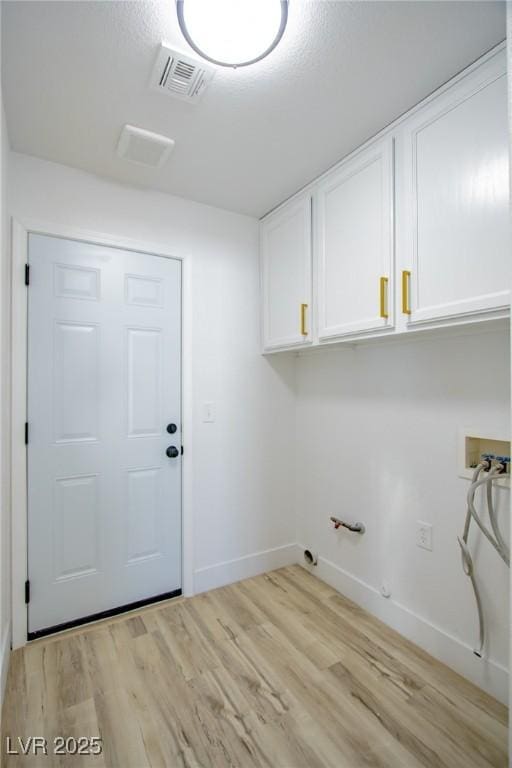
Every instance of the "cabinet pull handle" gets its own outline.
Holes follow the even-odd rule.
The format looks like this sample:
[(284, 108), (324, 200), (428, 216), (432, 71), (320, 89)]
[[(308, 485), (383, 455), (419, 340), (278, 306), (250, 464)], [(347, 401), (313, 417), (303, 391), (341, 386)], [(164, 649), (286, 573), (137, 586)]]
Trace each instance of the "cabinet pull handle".
[(411, 315), (411, 310), (409, 304), (409, 284), (411, 273), (409, 270), (402, 270), (402, 312), (407, 315)]
[(380, 279), (380, 317), (384, 319), (388, 319), (389, 315), (387, 311), (387, 298), (388, 278), (383, 275)]
[(302, 302), (301, 307), (301, 335), (306, 336), (308, 335), (308, 332), (306, 328), (306, 311), (308, 307), (308, 304)]

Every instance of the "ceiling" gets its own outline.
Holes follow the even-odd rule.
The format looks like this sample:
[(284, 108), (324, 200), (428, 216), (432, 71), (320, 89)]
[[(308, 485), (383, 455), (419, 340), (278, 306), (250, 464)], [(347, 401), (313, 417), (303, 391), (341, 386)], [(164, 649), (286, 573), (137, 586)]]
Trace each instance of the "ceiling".
[[(174, 0), (151, 2), (38, 2), (3, 2), (2, 34), (4, 99), (12, 149), (132, 184), (146, 186), (235, 211), (260, 216), (314, 178), (423, 97), (505, 37), (505, 4), (500, 2), (348, 2), (341, 0), (290, 0), (289, 24), (280, 45), (268, 58), (252, 66), (236, 70), (219, 68), (200, 104), (190, 105), (149, 89), (148, 81), (161, 40), (190, 53), (176, 23)], [(169, 162), (160, 170), (141, 168), (117, 157), (115, 150), (120, 131), (126, 122), (171, 137), (177, 143)]]

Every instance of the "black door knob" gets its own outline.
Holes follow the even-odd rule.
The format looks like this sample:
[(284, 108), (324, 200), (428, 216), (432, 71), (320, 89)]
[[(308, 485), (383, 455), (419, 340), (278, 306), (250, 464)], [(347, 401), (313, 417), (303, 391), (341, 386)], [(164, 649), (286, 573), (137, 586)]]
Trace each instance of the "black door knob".
[(179, 450), (174, 446), (169, 446), (166, 450), (166, 455), (170, 458), (175, 458), (179, 456)]
[(173, 434), (177, 431), (177, 425), (173, 423), (169, 423), (166, 428), (168, 433)]

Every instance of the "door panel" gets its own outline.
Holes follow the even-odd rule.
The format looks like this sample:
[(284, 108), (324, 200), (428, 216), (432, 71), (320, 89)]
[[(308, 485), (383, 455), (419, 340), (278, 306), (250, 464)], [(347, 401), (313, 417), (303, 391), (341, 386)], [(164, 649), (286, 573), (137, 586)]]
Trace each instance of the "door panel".
[(96, 269), (92, 269), (62, 264), (54, 264), (55, 286), (55, 296), (62, 298), (73, 298), (95, 300), (99, 300), (100, 271)]
[(126, 475), (127, 483), (127, 506), (128, 516), (126, 534), (126, 563), (133, 563), (149, 558), (162, 557), (159, 544), (163, 534), (161, 522), (158, 513), (161, 503), (162, 468), (158, 467), (154, 468), (129, 470)]
[(161, 426), (159, 417), (161, 412), (161, 330), (139, 328), (127, 328), (128, 361), (127, 372), (128, 406), (128, 437), (138, 437), (151, 435), (155, 436), (161, 433)]
[(323, 339), (393, 327), (392, 281), (393, 277), (393, 147), (391, 138), (385, 138), (347, 161), (319, 185), (315, 200), (315, 226), (318, 261), (319, 301), (319, 338)]
[(62, 478), (55, 481), (54, 553), (55, 561), (55, 579), (60, 580), (97, 572), (100, 566), (99, 560), (98, 523), (97, 515), (98, 503), (98, 488), (97, 475)]
[(89, 441), (98, 439), (98, 395), (99, 335), (98, 326), (78, 323), (68, 323), (56, 321), (54, 327), (53, 350), (54, 354), (53, 399), (54, 425), (55, 442), (59, 443), (73, 441)]
[(126, 303), (134, 305), (161, 307), (162, 303), (161, 290), (162, 292), (161, 280), (153, 278), (144, 277), (135, 275), (126, 275)]
[(261, 238), (263, 281), (263, 333), (265, 349), (282, 348), (311, 343), (311, 272), (312, 268), (311, 243), (311, 200), (308, 196), (291, 203), (263, 222), (261, 226)]
[(30, 436), (28, 448), (28, 539), (30, 583), (29, 633), (181, 589), (181, 455), (168, 459), (165, 452), (170, 443), (181, 446), (181, 428), (171, 437), (165, 430), (170, 421), (180, 425), (181, 274), (179, 261), (154, 256), (39, 235), (29, 235), (30, 289), (29, 294), (28, 416)]
[(510, 255), (507, 90), (504, 54), (499, 54), (422, 109), (405, 125), (405, 187), (407, 198), (410, 263), (403, 266), (411, 272), (411, 323), (464, 316), (507, 307), (510, 300), (509, 288), (511, 273)]

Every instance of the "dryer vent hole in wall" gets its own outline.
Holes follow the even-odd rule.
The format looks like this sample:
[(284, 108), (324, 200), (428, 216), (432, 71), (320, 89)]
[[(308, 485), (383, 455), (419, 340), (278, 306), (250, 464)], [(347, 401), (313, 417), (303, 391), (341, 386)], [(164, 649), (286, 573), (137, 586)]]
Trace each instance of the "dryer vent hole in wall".
[(318, 554), (308, 549), (304, 549), (304, 559), (307, 565), (314, 566), (318, 564)]

